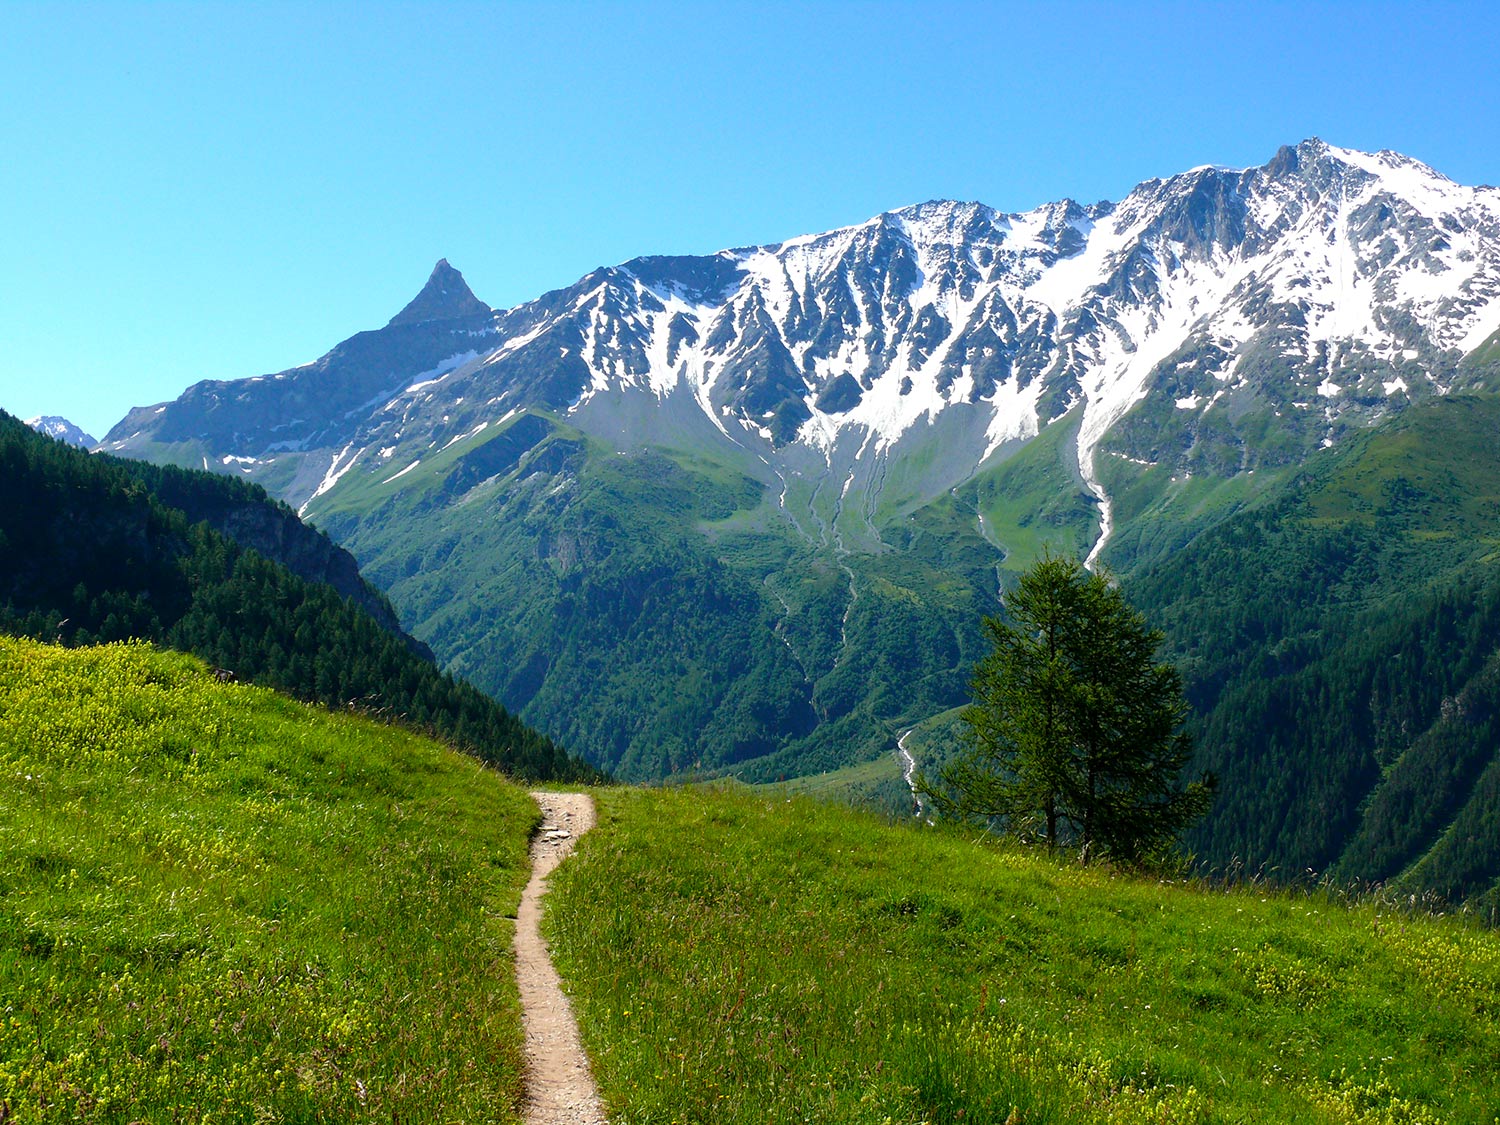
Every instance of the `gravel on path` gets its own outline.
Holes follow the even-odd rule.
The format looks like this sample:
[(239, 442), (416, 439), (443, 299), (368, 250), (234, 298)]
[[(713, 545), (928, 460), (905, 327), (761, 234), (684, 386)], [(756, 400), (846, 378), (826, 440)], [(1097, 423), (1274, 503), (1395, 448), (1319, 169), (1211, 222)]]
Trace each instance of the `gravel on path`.
[(524, 1121), (528, 1125), (608, 1125), (568, 1000), (540, 932), (541, 899), (546, 892), (548, 875), (572, 849), (577, 839), (594, 825), (593, 799), (582, 793), (532, 792), (532, 796), (542, 808), (544, 822), (531, 842), (532, 874), (518, 909), (515, 942), (516, 967), (526, 1036), (526, 1059)]

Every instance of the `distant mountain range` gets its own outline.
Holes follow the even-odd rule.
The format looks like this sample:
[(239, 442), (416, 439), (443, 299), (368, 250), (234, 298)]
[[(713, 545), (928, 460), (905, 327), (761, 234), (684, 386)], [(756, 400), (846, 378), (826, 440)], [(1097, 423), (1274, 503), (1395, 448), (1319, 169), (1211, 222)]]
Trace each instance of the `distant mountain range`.
[[(1141, 184), (1118, 203), (1057, 202), (1020, 215), (948, 200), (901, 208), (850, 228), (700, 257), (640, 257), (506, 311), (486, 307), (446, 261), (386, 327), (349, 338), (313, 364), (257, 378), (196, 384), (175, 401), (134, 410), (104, 438), (104, 449), (157, 461), (215, 469), (261, 482), (349, 547), (438, 657), (598, 764), (638, 779), (731, 772), (753, 780), (798, 775), (877, 757), (902, 733), (963, 702), (968, 672), (982, 651), (978, 618), (997, 609), (1003, 584), (1047, 547), (1106, 564), (1131, 583), (1179, 566), (1205, 532), (1279, 500), (1307, 470), (1357, 437), (1384, 433), (1410, 409), (1492, 386), (1500, 356), (1500, 190), (1464, 186), (1399, 153), (1359, 153), (1310, 139), (1249, 170), (1206, 167)], [(1191, 645), (1192, 614), (1179, 605), (1172, 643)]]
[(48, 415), (30, 418), (25, 424), (36, 430), (49, 436), (83, 448), (92, 448), (98, 444), (97, 440), (67, 419), (59, 416)]
[[(134, 411), (105, 438), (118, 452), (193, 444), (212, 462), (274, 477), (299, 469), (279, 490), (301, 505), (325, 493), (355, 465), (406, 467), (420, 451), (500, 425), (510, 410), (545, 409), (623, 444), (651, 439), (641, 404), (670, 432), (685, 406), (727, 446), (753, 449), (770, 484), (819, 461), (843, 483), (880, 495), (876, 469), (932, 445), (963, 450), (922, 482), (927, 494), (967, 478), (998, 453), (1077, 409), (1077, 470), (1106, 510), (1103, 460), (1143, 454), (1188, 468), (1238, 452), (1232, 471), (1299, 454), (1414, 399), (1453, 387), (1459, 361), (1500, 327), (1500, 190), (1458, 186), (1422, 164), (1393, 153), (1363, 154), (1312, 141), (1281, 150), (1267, 166), (1241, 171), (1206, 167), (1140, 185), (1119, 204), (1059, 202), (1022, 214), (1002, 214), (977, 203), (934, 202), (887, 213), (857, 227), (699, 258), (640, 258), (503, 313), (488, 309), (444, 260), (419, 295), (379, 333), (360, 333), (314, 364), (257, 380), (198, 384), (175, 403)], [(1275, 440), (1255, 440), (1275, 417)]]

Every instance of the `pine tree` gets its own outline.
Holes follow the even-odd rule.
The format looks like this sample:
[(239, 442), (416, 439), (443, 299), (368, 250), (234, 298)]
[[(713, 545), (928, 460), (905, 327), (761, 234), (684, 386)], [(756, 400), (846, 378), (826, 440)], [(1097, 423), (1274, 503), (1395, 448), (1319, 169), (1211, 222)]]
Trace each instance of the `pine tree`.
[(1018, 836), (1077, 846), (1084, 860), (1101, 853), (1121, 862), (1140, 862), (1172, 844), (1180, 832), (1206, 811), (1212, 797), (1213, 779), (1179, 786), (1178, 778), (1191, 753), (1191, 741), (1181, 728), (1187, 712), (1176, 670), (1154, 659), (1162, 638), (1103, 576), (1087, 572), (1077, 561), (1047, 556), (1026, 573), (1005, 600), (1009, 619), (984, 619), (994, 649), (976, 668), (972, 683), (973, 703), (964, 711), (967, 749), (924, 788), (941, 812), (999, 823)]

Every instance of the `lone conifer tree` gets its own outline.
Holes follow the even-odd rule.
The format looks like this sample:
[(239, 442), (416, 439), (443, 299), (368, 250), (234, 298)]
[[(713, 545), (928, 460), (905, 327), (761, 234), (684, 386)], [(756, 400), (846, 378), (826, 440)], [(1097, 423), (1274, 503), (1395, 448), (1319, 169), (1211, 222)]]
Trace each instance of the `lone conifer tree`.
[(965, 711), (967, 748), (924, 787), (940, 812), (999, 821), (1019, 836), (1044, 838), (1049, 846), (1076, 844), (1085, 860), (1100, 852), (1123, 862), (1138, 862), (1173, 842), (1181, 831), (1205, 812), (1212, 798), (1212, 778), (1179, 787), (1178, 778), (1191, 753), (1191, 741), (1181, 728), (1187, 711), (1176, 670), (1154, 658), (1162, 638), (1103, 576), (1086, 571), (1077, 561), (1047, 555), (1027, 572), (1006, 599), (1009, 620), (984, 619), (995, 648), (976, 668), (972, 686), (974, 701)]

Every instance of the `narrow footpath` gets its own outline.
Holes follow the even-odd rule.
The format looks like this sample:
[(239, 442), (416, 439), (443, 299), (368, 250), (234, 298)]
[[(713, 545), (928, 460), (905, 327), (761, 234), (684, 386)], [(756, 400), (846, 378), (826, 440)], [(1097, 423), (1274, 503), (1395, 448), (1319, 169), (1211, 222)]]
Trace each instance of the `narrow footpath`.
[(545, 818), (531, 848), (532, 873), (518, 910), (515, 940), (515, 957), (526, 1039), (526, 1060), (524, 1122), (528, 1125), (608, 1125), (592, 1076), (571, 1009), (540, 932), (541, 900), (547, 890), (549, 873), (571, 852), (577, 839), (594, 825), (594, 804), (587, 794), (532, 792)]

